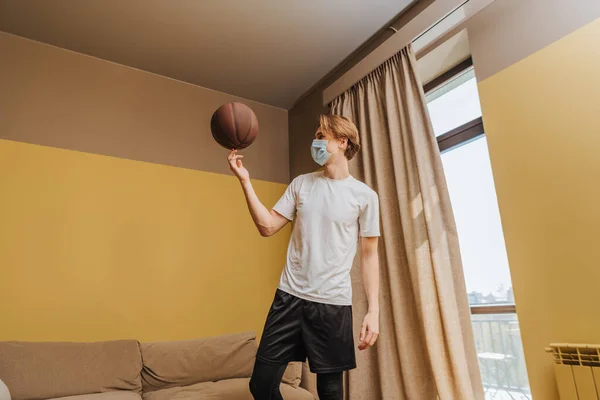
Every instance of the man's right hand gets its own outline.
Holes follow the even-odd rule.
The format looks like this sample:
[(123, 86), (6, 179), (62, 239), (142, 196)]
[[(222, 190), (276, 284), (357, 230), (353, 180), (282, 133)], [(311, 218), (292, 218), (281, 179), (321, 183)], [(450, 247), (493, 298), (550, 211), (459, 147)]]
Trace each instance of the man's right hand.
[(228, 157), (228, 161), (232, 172), (237, 176), (241, 183), (246, 199), (250, 213), (255, 224), (261, 235), (265, 237), (270, 236), (278, 232), (284, 226), (288, 223), (288, 220), (274, 210), (268, 210), (259, 200), (250, 182), (249, 172), (243, 167), (242, 160), (243, 156), (237, 154), (237, 150), (232, 150)]
[(248, 170), (243, 166), (242, 160), (243, 156), (237, 154), (237, 150), (232, 150), (228, 157), (228, 161), (230, 166), (231, 171), (237, 176), (241, 183), (249, 182), (250, 178)]

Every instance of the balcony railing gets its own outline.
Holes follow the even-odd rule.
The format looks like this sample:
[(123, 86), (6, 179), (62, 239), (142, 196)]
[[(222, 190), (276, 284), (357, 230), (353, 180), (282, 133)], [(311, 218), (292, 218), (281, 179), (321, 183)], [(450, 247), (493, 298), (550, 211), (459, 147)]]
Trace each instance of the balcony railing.
[(516, 314), (485, 314), (473, 313), (472, 320), (476, 346), (486, 396), (486, 400), (532, 400), (529, 386), (518, 322)]

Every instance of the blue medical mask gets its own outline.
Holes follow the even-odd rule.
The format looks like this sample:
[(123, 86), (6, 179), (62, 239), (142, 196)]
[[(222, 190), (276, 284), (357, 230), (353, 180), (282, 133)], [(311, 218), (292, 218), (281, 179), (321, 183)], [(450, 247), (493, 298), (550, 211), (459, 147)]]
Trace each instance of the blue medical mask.
[(333, 155), (327, 151), (328, 140), (319, 140), (315, 139), (312, 143), (311, 150), (311, 154), (314, 161), (321, 166), (325, 165), (329, 158)]

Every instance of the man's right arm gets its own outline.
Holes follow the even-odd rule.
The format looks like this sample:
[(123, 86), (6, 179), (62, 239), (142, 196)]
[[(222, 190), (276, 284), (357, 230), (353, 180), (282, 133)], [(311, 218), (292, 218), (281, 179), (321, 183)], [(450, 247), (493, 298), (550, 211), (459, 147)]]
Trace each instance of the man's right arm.
[(282, 229), (289, 221), (274, 210), (268, 210), (259, 200), (249, 179), (244, 181), (240, 181), (244, 192), (249, 211), (256, 226), (262, 237), (268, 237), (273, 235)]
[(272, 236), (284, 227), (290, 221), (278, 213), (272, 210), (269, 211), (260, 201), (257, 196), (251, 183), (249, 174), (243, 165), (242, 160), (243, 156), (237, 155), (237, 151), (232, 150), (228, 158), (229, 164), (232, 171), (238, 178), (242, 186), (249, 211), (256, 226), (261, 235), (265, 237)]

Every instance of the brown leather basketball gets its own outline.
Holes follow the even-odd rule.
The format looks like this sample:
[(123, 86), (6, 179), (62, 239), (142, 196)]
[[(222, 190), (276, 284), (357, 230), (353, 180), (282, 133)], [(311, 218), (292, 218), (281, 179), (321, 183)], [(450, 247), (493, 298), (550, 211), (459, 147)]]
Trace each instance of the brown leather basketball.
[(252, 144), (256, 138), (258, 133), (258, 121), (253, 111), (247, 105), (237, 102), (223, 104), (215, 111), (211, 119), (211, 129), (213, 137), (217, 143), (229, 150), (233, 149), (240, 150), (246, 148)]

